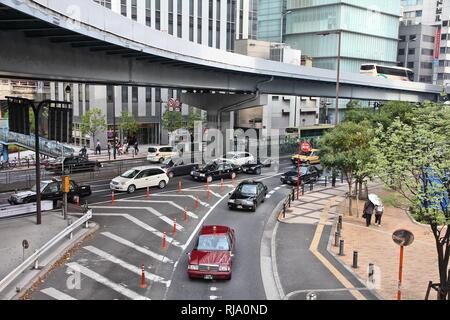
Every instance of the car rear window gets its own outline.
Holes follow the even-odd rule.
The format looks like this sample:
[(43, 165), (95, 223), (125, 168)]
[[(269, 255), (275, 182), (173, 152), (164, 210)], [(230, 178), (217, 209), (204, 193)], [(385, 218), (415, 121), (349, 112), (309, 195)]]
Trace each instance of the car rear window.
[(230, 246), (226, 235), (201, 235), (198, 241), (197, 250), (202, 251), (228, 251), (230, 250)]
[(160, 152), (173, 152), (173, 148), (171, 147), (162, 147), (164, 148), (160, 148)]

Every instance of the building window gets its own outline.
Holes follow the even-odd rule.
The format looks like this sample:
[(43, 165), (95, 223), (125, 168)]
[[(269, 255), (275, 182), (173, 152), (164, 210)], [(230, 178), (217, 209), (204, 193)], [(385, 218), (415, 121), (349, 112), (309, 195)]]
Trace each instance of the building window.
[(435, 37), (433, 36), (423, 35), (423, 41), (425, 42), (434, 43), (435, 41)]
[(432, 49), (422, 49), (421, 51), (422, 55), (424, 55), (433, 56), (434, 54), (434, 50)]
[(398, 55), (404, 55), (405, 53), (405, 49), (399, 49), (398, 51)]
[(445, 34), (441, 34), (441, 40), (447, 40), (447, 34), (443, 33)]
[(126, 16), (127, 16), (127, 1), (125, 0), (121, 0), (121, 15)]
[(138, 103), (138, 87), (132, 87), (132, 103)]
[(132, 20), (137, 21), (137, 0), (132, 0), (131, 3), (131, 16)]
[(109, 85), (107, 87), (107, 103), (113, 103), (114, 101), (114, 87)]
[(126, 86), (122, 86), (122, 103), (128, 103), (128, 87)]
[(146, 0), (146, 24), (147, 26), (151, 26), (151, 0)]
[(405, 42), (406, 40), (406, 36), (405, 35), (401, 35), (400, 37), (399, 35), (399, 41), (401, 42)]
[(409, 56), (410, 55), (414, 55), (415, 53), (415, 48), (409, 48), (408, 51)]
[(146, 87), (146, 103), (151, 103), (152, 101), (152, 88), (150, 87)]
[(432, 76), (421, 76), (419, 80), (420, 82), (427, 83), (432, 83)]
[(433, 67), (433, 63), (431, 62), (422, 62), (421, 64), (421, 68), (424, 69), (432, 69)]
[(407, 68), (413, 69), (414, 67), (414, 62), (408, 62), (407, 64)]

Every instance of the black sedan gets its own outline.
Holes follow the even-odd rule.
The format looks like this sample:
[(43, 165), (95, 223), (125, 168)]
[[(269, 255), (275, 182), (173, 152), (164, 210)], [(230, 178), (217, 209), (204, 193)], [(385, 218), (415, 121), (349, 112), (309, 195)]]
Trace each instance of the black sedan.
[[(63, 200), (62, 182), (56, 179), (52, 179), (54, 180), (42, 181), (40, 187), (42, 200)], [(11, 195), (8, 201), (11, 205), (16, 205), (29, 203), (36, 202), (36, 191), (37, 189), (35, 185), (34, 187), (27, 191), (17, 192)], [(77, 196), (81, 198), (84, 197), (89, 196), (92, 194), (90, 186), (86, 185), (80, 185), (70, 179), (70, 190), (68, 194), (68, 202), (75, 202), (75, 197)]]
[(271, 158), (261, 158), (256, 162), (250, 162), (246, 164), (241, 166), (243, 173), (260, 175), (261, 173), (263, 168), (271, 168), (275, 170), (276, 171), (278, 171), (279, 163), (273, 159)]
[(199, 167), (199, 165), (195, 163), (190, 163), (181, 158), (168, 158), (170, 159), (166, 159), (163, 163), (162, 168), (166, 170), (167, 172), (168, 177), (171, 179), (176, 176), (178, 176), (189, 175), (193, 170), (197, 170)]
[(237, 174), (241, 172), (241, 167), (230, 163), (218, 161), (214, 161), (209, 163), (205, 166), (191, 172), (190, 174), (193, 179), (198, 181), (202, 181), (211, 182), (218, 179), (225, 178), (232, 178), (232, 179), (236, 178)]
[(262, 182), (249, 181), (245, 181), (240, 183), (234, 192), (230, 193), (230, 197), (228, 201), (228, 207), (233, 210), (234, 209), (243, 209), (250, 210), (253, 212), (255, 212), (259, 204), (264, 202), (268, 192), (268, 188)]
[[(319, 180), (321, 174), (319, 169), (314, 166), (304, 166), (300, 167), (300, 183), (302, 184), (306, 184), (316, 182)], [(287, 172), (282, 175), (280, 179), (283, 184), (287, 184), (296, 185), (298, 180), (298, 168), (294, 167), (291, 171)]]
[(83, 157), (76, 156), (67, 157), (63, 158), (61, 157), (49, 162), (45, 166), (45, 170), (56, 173), (62, 173), (63, 167), (64, 162), (64, 170), (63, 174), (67, 174), (79, 172), (84, 171), (93, 171), (103, 166), (99, 161), (95, 160), (96, 161), (89, 160)]

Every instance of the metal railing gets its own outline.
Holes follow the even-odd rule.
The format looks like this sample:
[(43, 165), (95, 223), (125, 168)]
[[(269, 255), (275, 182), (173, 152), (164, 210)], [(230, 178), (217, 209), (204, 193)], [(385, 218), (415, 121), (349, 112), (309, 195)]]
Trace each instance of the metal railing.
[(29, 257), (21, 264), (12, 271), (5, 277), (0, 281), (0, 293), (6, 288), (21, 274), (28, 268), (32, 265), (34, 265), (34, 269), (39, 269), (39, 258), (68, 235), (72, 238), (72, 234), (76, 229), (84, 224), (85, 224), (88, 229), (88, 222), (92, 217), (92, 210), (88, 210), (82, 217), (72, 224), (70, 225), (45, 244), (39, 249), (38, 249)]

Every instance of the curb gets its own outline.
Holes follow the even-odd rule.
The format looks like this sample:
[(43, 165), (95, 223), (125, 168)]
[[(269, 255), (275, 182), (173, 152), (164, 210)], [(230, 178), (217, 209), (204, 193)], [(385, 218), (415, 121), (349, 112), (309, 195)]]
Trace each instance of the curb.
[[(89, 229), (81, 228), (78, 232), (74, 234), (72, 239), (61, 244), (52, 252), (46, 257), (41, 259), (41, 264), (45, 265), (41, 270), (27, 274), (13, 284), (10, 285), (9, 291), (7, 291), (5, 295), (3, 295), (2, 299), (7, 300), (25, 300), (25, 296), (30, 293), (30, 291), (38, 282), (43, 281), (52, 270), (55, 265), (71, 250), (78, 244), (93, 234), (99, 229), (99, 225), (97, 223), (90, 221), (89, 224)], [(21, 288), (19, 293), (15, 288)], [(14, 288), (10, 287), (14, 286)]]
[(416, 221), (412, 215), (411, 214), (409, 209), (405, 209), (404, 208), (405, 212), (411, 221), (413, 223), (420, 226), (429, 227), (429, 225), (428, 224), (424, 224)]

